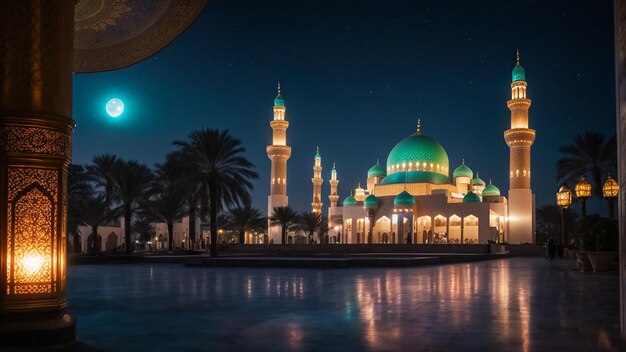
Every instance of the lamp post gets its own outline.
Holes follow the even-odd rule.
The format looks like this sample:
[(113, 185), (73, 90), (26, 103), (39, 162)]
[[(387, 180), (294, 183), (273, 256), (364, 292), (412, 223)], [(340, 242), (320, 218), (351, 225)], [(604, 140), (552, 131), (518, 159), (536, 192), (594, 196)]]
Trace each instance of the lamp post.
[(583, 217), (586, 217), (586, 201), (591, 195), (592, 189), (591, 184), (587, 181), (583, 175), (578, 183), (576, 184), (575, 189), (576, 197), (581, 200), (581, 212)]
[(565, 218), (564, 214), (565, 210), (571, 205), (572, 199), (572, 193), (565, 185), (561, 186), (556, 194), (556, 198), (557, 204), (561, 209), (562, 231), (562, 244), (565, 244)]
[(607, 179), (603, 186), (603, 197), (608, 201), (609, 209), (608, 208), (609, 214), (609, 218), (614, 220), (614, 200), (618, 197), (619, 189), (619, 185), (615, 179), (614, 180), (609, 174)]

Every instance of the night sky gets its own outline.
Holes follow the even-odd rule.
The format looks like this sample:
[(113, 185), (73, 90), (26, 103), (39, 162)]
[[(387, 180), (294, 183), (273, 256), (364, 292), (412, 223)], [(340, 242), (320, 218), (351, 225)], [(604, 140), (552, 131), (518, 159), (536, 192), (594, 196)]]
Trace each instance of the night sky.
[[(115, 72), (74, 75), (74, 115), (77, 125), (74, 136), (74, 163), (89, 163), (95, 154), (111, 153), (152, 166), (172, 150), (171, 142), (201, 127), (227, 129), (242, 141), (260, 176), (253, 192), (254, 206), (266, 211), (270, 162), (264, 149), (271, 141), (272, 104), (276, 93), (276, 82), (280, 79), (287, 108), (288, 144), (293, 147), (288, 166), (288, 192), (290, 205), (298, 210), (310, 210), (312, 168), (316, 145), (320, 146), (323, 168), (323, 202), (328, 205), (329, 178), (333, 160), (337, 163), (341, 201), (359, 181), (365, 185), (367, 171), (379, 157), (384, 165), (388, 153), (396, 143), (413, 132), (420, 116), (424, 133), (437, 139), (448, 152), (451, 172), (463, 159), (485, 181), (492, 179), (505, 195), (508, 189), (509, 150), (503, 139), (503, 131), (510, 128), (510, 113), (505, 103), (510, 97), (511, 71), (515, 64), (515, 50), (519, 47), (528, 85), (528, 96), (532, 101), (529, 126), (538, 132), (532, 151), (533, 188), (538, 206), (553, 203), (557, 184), (555, 176), (559, 145), (571, 144), (575, 134), (593, 130), (609, 136), (615, 134), (613, 18), (611, 1), (324, 1), (211, 1), (203, 14), (173, 44), (143, 62)], [(123, 99), (127, 111), (116, 121), (105, 114), (104, 105), (111, 96)], [(597, 200), (590, 209), (605, 212)]]

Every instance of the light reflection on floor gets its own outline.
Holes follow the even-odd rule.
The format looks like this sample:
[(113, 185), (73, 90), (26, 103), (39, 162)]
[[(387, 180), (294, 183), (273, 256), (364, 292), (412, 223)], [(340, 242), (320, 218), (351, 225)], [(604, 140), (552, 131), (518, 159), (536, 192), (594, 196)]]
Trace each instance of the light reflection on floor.
[(302, 269), (188, 268), (177, 265), (127, 265), (70, 267), (68, 297), (70, 310), (78, 319), (79, 349), (174, 351), (189, 350), (344, 351), (364, 350), (433, 351), (511, 350), (528, 351), (554, 350), (585, 351), (608, 347), (616, 343), (619, 325), (617, 276), (572, 272), (564, 263), (548, 263), (542, 259), (515, 258), (485, 262), (403, 269), (350, 269), (328, 270)]

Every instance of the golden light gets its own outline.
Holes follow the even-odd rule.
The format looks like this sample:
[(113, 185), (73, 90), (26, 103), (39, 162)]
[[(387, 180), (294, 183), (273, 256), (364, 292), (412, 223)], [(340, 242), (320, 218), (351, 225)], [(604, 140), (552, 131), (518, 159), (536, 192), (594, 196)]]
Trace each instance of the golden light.
[(615, 198), (618, 196), (619, 190), (619, 185), (615, 179), (614, 179), (609, 175), (605, 183), (604, 184), (602, 189), (604, 198)]
[(566, 208), (570, 206), (572, 202), (572, 192), (565, 186), (561, 186), (556, 194), (557, 205), (562, 208)]
[(24, 270), (25, 274), (32, 276), (38, 272), (42, 267), (46, 261), (43, 257), (38, 254), (35, 250), (31, 250), (28, 254), (21, 258), (21, 265)]
[(585, 178), (583, 174), (580, 181), (576, 184), (575, 189), (576, 197), (584, 200), (590, 197), (592, 192), (592, 186)]

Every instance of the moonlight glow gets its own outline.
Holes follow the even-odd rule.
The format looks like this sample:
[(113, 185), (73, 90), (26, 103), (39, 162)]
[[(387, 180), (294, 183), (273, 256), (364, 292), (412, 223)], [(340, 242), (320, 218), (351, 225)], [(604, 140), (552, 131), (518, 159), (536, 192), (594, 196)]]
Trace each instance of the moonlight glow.
[(106, 110), (108, 115), (115, 118), (120, 116), (124, 111), (124, 104), (120, 99), (116, 98), (112, 98), (107, 102), (106, 106)]

